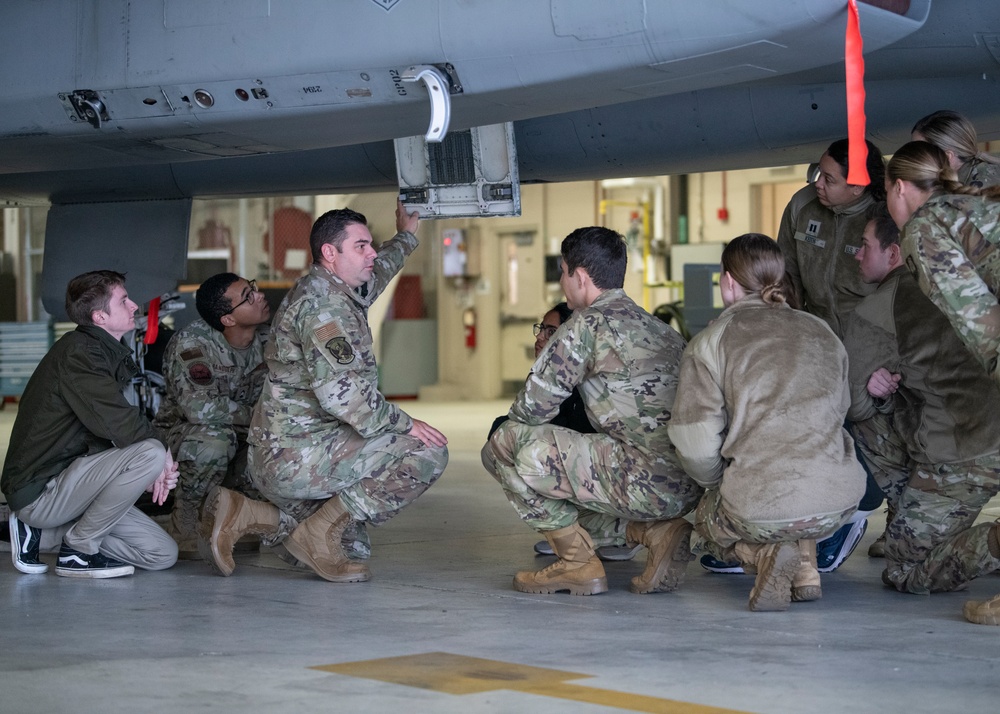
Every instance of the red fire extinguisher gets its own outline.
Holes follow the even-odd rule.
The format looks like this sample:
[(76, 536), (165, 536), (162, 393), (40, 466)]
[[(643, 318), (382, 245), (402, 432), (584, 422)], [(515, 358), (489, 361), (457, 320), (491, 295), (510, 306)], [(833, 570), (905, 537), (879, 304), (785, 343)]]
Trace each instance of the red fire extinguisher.
[(465, 346), (470, 349), (476, 349), (476, 312), (474, 308), (467, 308), (463, 313), (463, 318), (462, 318), (464, 330)]

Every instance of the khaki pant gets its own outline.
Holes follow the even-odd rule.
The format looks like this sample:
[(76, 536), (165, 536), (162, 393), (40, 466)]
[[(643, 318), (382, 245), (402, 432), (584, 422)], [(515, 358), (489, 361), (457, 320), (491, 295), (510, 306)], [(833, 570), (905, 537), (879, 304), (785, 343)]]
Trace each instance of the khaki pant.
[(43, 529), (42, 547), (48, 547), (60, 539), (71, 548), (89, 555), (98, 552), (144, 569), (157, 570), (169, 568), (177, 560), (177, 545), (167, 533), (133, 505), (142, 493), (153, 483), (163, 470), (165, 455), (164, 447), (156, 440), (148, 439), (122, 449), (109, 449), (96, 455), (78, 458), (58, 476), (50, 481), (40, 496), (16, 514), (19, 519), (33, 527)]

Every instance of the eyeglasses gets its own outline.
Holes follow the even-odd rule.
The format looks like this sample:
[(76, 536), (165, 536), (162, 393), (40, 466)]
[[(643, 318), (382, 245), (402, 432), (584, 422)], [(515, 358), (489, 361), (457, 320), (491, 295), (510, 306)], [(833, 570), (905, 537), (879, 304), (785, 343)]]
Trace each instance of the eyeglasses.
[(231, 314), (239, 307), (245, 303), (250, 302), (254, 302), (256, 296), (259, 292), (257, 287), (256, 280), (250, 280), (248, 283), (248, 290), (245, 294), (245, 297), (228, 311), (223, 314)]
[(545, 339), (550, 339), (558, 329), (558, 326), (547, 325), (543, 323), (537, 323), (533, 325), (533, 333), (536, 337), (543, 333), (544, 333)]

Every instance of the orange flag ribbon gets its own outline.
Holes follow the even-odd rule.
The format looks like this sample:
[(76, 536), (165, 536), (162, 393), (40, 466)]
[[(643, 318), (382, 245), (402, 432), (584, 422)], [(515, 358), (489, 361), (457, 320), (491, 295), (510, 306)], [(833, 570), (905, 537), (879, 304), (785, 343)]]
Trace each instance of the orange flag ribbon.
[(848, 130), (848, 170), (847, 184), (866, 186), (871, 182), (866, 165), (868, 152), (865, 137), (866, 120), (864, 107), (865, 101), (863, 45), (859, 22), (856, 0), (848, 0), (848, 14), (845, 44), (845, 63)]
[(147, 329), (143, 339), (144, 344), (149, 345), (154, 344), (158, 338), (159, 318), (159, 311), (161, 300), (159, 296), (150, 301), (147, 319)]

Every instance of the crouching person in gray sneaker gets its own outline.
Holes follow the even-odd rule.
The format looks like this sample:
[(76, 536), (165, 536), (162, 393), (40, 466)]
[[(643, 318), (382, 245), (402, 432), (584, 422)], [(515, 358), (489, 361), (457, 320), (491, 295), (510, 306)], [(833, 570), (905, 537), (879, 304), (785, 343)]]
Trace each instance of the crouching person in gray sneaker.
[(852, 439), (842, 425), (850, 402), (845, 349), (833, 331), (819, 318), (788, 307), (784, 260), (776, 244), (768, 236), (747, 233), (732, 240), (721, 254), (720, 291), (726, 308), (712, 324), (693, 338), (682, 357), (679, 384), (667, 432), (688, 475), (707, 489), (696, 509), (692, 547), (725, 562), (737, 561), (757, 574), (748, 605), (754, 611), (786, 610), (791, 602), (815, 600), (822, 596), (814, 543), (841, 528), (855, 511), (865, 489), (865, 473), (857, 461)]
[(171, 536), (133, 505), (143, 492), (151, 492), (155, 503), (162, 504), (177, 482), (177, 466), (155, 429), (137, 408), (128, 403), (122, 391), (139, 371), (121, 337), (132, 329), (137, 305), (127, 297), (124, 274), (102, 270), (79, 275), (67, 285), (66, 312), (79, 327), (62, 337), (43, 358), (30, 379), (21, 398), (0, 483), (12, 511), (9, 521), (14, 566), (23, 573), (45, 573), (48, 566), (39, 559), (40, 547), (61, 542), (55, 574), (81, 578), (107, 578), (131, 575), (136, 567), (152, 570), (168, 569), (177, 560), (177, 547)]

